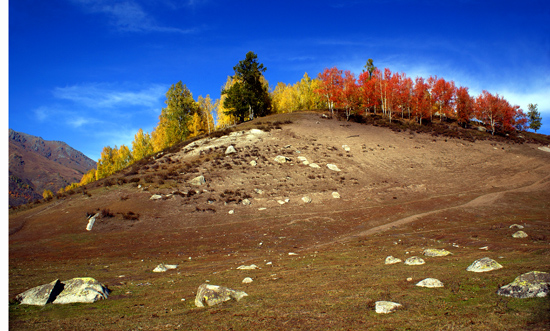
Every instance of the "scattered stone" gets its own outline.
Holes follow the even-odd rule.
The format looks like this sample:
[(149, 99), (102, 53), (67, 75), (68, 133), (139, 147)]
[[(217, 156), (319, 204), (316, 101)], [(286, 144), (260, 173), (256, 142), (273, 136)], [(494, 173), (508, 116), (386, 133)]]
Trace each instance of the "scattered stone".
[(410, 282), (414, 279), (411, 277), (409, 277), (406, 279), (408, 283), (409, 282)]
[(473, 263), (466, 269), (467, 271), (476, 272), (486, 272), (503, 268), (499, 263), (492, 259), (488, 257), (483, 257), (485, 258), (479, 259), (477, 260)]
[(310, 163), (309, 166), (313, 168), (320, 168), (320, 166), (318, 164), (314, 163)]
[(271, 262), (267, 262), (266, 265), (272, 265), (274, 264), (270, 261)]
[(306, 157), (302, 156), (298, 156), (298, 160), (302, 162), (307, 161), (308, 161)]
[(335, 171), (341, 171), (336, 165), (332, 164), (327, 164), (328, 169)]
[(274, 160), (277, 162), (282, 164), (283, 163), (290, 162), (291, 160), (291, 159), (284, 156), (279, 155), (277, 156), (276, 156)]
[(254, 264), (251, 265), (247, 266), (246, 265), (242, 265), (236, 268), (239, 270), (254, 270), (259, 268)]
[(234, 214), (234, 210), (231, 210), (227, 213), (230, 214)]
[(21, 304), (32, 305), (36, 305), (43, 306), (47, 304), (52, 302), (59, 293), (63, 290), (63, 286), (58, 279), (48, 284), (37, 286), (17, 295), (15, 299)]
[(257, 161), (253, 160), (250, 162), (251, 167), (252, 166), (256, 166), (257, 165)]
[(150, 200), (157, 200), (162, 199), (162, 195), (154, 194), (150, 197)]
[(407, 258), (404, 263), (407, 265), (420, 265), (425, 264), (425, 261), (421, 258), (414, 256), (413, 257)]
[(401, 263), (402, 261), (401, 259), (393, 257), (394, 256), (387, 256), (385, 260), (385, 264), (392, 264)]
[(532, 271), (527, 273), (526, 273), (519, 276), (511, 283), (502, 287), (497, 290), (497, 294), (504, 296), (520, 298), (546, 297), (550, 291), (550, 273), (537, 271)]
[(93, 278), (87, 277), (75, 278), (61, 282), (63, 285), (63, 289), (61, 293), (59, 293), (53, 302), (55, 304), (84, 303), (92, 303), (102, 299), (107, 299), (110, 291), (103, 285)]
[(284, 203), (287, 203), (291, 200), (288, 198), (287, 197), (284, 201), (286, 202)]
[(539, 149), (539, 150), (547, 152), (550, 152), (550, 147), (545, 146), (541, 146), (537, 148)]
[(257, 209), (260, 211), (262, 211), (268, 209), (266, 207), (262, 207)]
[(423, 251), (423, 255), (431, 257), (447, 256), (448, 255), (452, 253), (444, 249), (438, 249), (428, 248), (430, 249), (426, 249)]
[(402, 307), (402, 305), (398, 303), (387, 301), (378, 301), (376, 302), (375, 303), (375, 309), (376, 313), (381, 314), (386, 314), (391, 313)]
[(423, 287), (431, 288), (435, 288), (444, 287), (444, 284), (440, 281), (438, 279), (432, 278), (427, 278), (417, 283), (416, 286)]
[(285, 204), (285, 201), (281, 200), (278, 200), (277, 202), (282, 205)]
[(302, 201), (307, 204), (311, 203), (312, 201), (313, 200), (309, 197), (307, 196), (303, 196), (305, 197), (302, 197)]
[(226, 287), (215, 285), (205, 284), (201, 284), (198, 289), (195, 300), (195, 305), (198, 307), (213, 306), (227, 301), (232, 300), (240, 301), (243, 297), (248, 296), (246, 292), (231, 289)]
[(485, 247), (481, 247), (478, 249), (483, 250), (487, 250), (490, 248), (487, 246), (483, 246)]
[(527, 238), (528, 236), (525, 232), (520, 230), (521, 231), (518, 231), (511, 236), (514, 238)]
[(242, 283), (247, 284), (252, 283), (253, 281), (253, 279), (249, 277), (247, 277), (243, 279)]
[(521, 229), (519, 230), (524, 229), (524, 226), (522, 225), (516, 224), (514, 224), (509, 227), (510, 229), (514, 228)]
[(259, 189), (254, 189), (254, 191), (258, 194), (263, 194), (263, 190)]
[(200, 186), (206, 183), (204, 176), (200, 175), (200, 176), (194, 178), (187, 183), (191, 184), (189, 185)]
[(339, 193), (337, 192), (332, 192), (332, 197), (336, 199), (340, 199), (341, 197)]
[(348, 152), (352, 149), (347, 145), (342, 145), (342, 148), (346, 151)]
[(154, 272), (165, 272), (168, 270), (176, 269), (178, 266), (179, 265), (174, 265), (164, 264), (160, 263), (153, 271)]
[(97, 217), (99, 217), (100, 213), (96, 213), (96, 214), (88, 219), (88, 223), (86, 229), (87, 231), (91, 231), (93, 226), (95, 222)]
[(226, 149), (225, 153), (226, 155), (230, 154), (237, 153), (237, 152), (233, 145), (231, 145)]
[(245, 198), (244, 200), (243, 198), (242, 204), (248, 206), (246, 205), (251, 205), (251, 201), (249, 199)]
[(299, 255), (293, 252), (289, 252), (288, 255), (290, 256), (292, 256)]

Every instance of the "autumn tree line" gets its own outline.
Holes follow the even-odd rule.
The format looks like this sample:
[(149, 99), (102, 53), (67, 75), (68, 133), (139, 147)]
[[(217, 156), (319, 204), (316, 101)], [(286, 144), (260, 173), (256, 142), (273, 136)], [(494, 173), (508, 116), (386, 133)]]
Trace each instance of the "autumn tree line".
[(333, 116), (335, 112), (343, 112), (348, 120), (353, 116), (365, 116), (376, 114), (390, 120), (405, 119), (422, 123), (452, 119), (465, 127), (472, 121), (481, 122), (491, 133), (520, 131), (530, 128), (536, 131), (541, 127), (541, 117), (536, 104), (530, 104), (527, 115), (518, 105), (512, 105), (500, 95), (484, 91), (478, 96), (471, 96), (467, 87), (456, 86), (454, 82), (436, 76), (409, 78), (405, 73), (393, 72), (387, 68), (382, 71), (374, 66), (372, 59), (368, 60), (362, 72), (357, 75), (348, 70), (344, 71), (334, 67), (325, 69), (315, 78), (310, 78), (306, 72), (302, 79), (294, 84), (279, 83), (270, 91), (269, 84), (263, 74), (267, 69), (257, 60), (257, 54), (250, 52), (234, 68), (235, 74), (229, 77), (222, 87), (220, 99), (212, 100), (209, 95), (195, 99), (190, 91), (181, 81), (172, 85), (166, 94), (166, 108), (162, 108), (158, 123), (151, 133), (144, 132), (140, 128), (130, 146), (103, 147), (97, 167), (85, 174), (80, 182), (72, 184), (60, 191), (69, 190), (106, 177), (146, 157), (186, 139), (210, 133), (257, 117), (275, 113), (285, 113), (304, 110), (328, 109)]

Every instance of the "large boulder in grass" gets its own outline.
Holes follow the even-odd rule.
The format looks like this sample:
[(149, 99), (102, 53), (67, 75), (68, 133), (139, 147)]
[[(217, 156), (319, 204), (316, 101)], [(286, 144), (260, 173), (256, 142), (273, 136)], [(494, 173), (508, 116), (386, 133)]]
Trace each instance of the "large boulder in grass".
[(103, 299), (107, 299), (109, 294), (110, 290), (93, 278), (87, 277), (83, 277), (79, 278), (75, 278), (62, 282), (64, 286), (63, 291), (57, 296), (53, 302), (55, 304), (82, 303), (92, 303)]
[(446, 256), (452, 253), (444, 249), (440, 249), (428, 248), (423, 251), (423, 255), (431, 257), (435, 257)]
[(527, 273), (526, 273), (519, 276), (511, 283), (502, 287), (497, 290), (497, 294), (504, 296), (520, 298), (546, 297), (550, 291), (550, 273), (537, 271), (532, 271)]
[(16, 296), (15, 300), (16, 299), (20, 304), (35, 305), (43, 306), (47, 304), (52, 302), (59, 293), (63, 290), (63, 285), (58, 279), (48, 284), (37, 286), (26, 291)]
[(402, 307), (402, 305), (398, 303), (387, 301), (378, 301), (376, 302), (375, 303), (375, 309), (376, 313), (381, 314), (386, 314), (391, 313)]
[(206, 182), (204, 176), (201, 175), (194, 178), (188, 182), (190, 185), (199, 186), (204, 185)]
[(226, 287), (215, 285), (205, 284), (201, 284), (198, 289), (195, 300), (195, 305), (198, 307), (212, 306), (231, 300), (239, 301), (241, 299), (246, 296), (248, 296), (246, 292), (231, 289)]
[(467, 269), (467, 271), (476, 272), (486, 272), (503, 268), (504, 267), (494, 260), (488, 257), (484, 257), (484, 258), (474, 261)]

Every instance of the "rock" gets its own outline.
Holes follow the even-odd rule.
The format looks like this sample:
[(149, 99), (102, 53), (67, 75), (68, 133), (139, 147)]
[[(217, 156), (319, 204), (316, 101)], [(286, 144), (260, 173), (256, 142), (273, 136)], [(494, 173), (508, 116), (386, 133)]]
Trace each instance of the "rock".
[(249, 277), (247, 277), (243, 279), (242, 283), (247, 284), (252, 283), (253, 281), (253, 279)]
[(524, 226), (522, 225), (516, 224), (512, 224), (514, 225), (510, 225), (509, 229), (510, 227), (510, 229), (515, 228), (520, 229), (524, 229)]
[(427, 278), (417, 283), (416, 286), (422, 287), (435, 288), (444, 287), (444, 284), (440, 281), (438, 279), (432, 278)]
[(239, 270), (251, 270), (258, 269), (258, 267), (254, 264), (247, 266), (246, 265), (242, 265), (236, 268)]
[(187, 183), (191, 184), (189, 185), (200, 186), (206, 183), (204, 176), (200, 175), (200, 176), (194, 178)]
[(425, 264), (425, 261), (421, 258), (414, 256), (413, 257), (407, 258), (404, 263), (407, 265), (420, 265)]
[(291, 256), (295, 256), (299, 254), (293, 252), (289, 252), (288, 255)]
[(150, 200), (155, 200), (162, 199), (162, 195), (154, 194), (150, 197)]
[(514, 238), (525, 238), (529, 236), (525, 233), (526, 232), (519, 230), (521, 231), (518, 231), (511, 236)]
[(251, 167), (252, 166), (256, 166), (257, 165), (257, 161), (253, 160), (251, 161), (250, 162)]
[(402, 262), (402, 260), (398, 258), (396, 258), (392, 256), (387, 256), (385, 260), (385, 264), (394, 264)]
[(312, 201), (313, 200), (309, 197), (307, 196), (303, 196), (305, 197), (302, 197), (302, 201), (307, 204), (311, 203)]
[(298, 156), (298, 160), (302, 162), (307, 161), (308, 161), (306, 157), (302, 156)]
[(352, 149), (347, 145), (342, 145), (342, 148), (346, 151), (348, 152)]
[(285, 204), (285, 201), (281, 200), (277, 200), (278, 203), (282, 205)]
[(55, 304), (84, 303), (92, 303), (102, 299), (107, 299), (110, 291), (96, 280), (88, 277), (82, 277), (80, 278), (75, 278), (61, 282), (64, 286), (63, 291), (57, 296), (53, 302)]
[(254, 191), (258, 194), (263, 194), (264, 193), (263, 190), (259, 189), (254, 189)]
[(341, 171), (336, 165), (332, 164), (327, 164), (328, 169), (335, 171)]
[(274, 160), (277, 162), (282, 164), (283, 163), (290, 162), (291, 160), (291, 159), (284, 156), (279, 155), (277, 156), (276, 156)]
[(483, 250), (487, 250), (490, 248), (487, 246), (483, 246), (485, 247), (481, 247), (478, 249)]
[(251, 205), (251, 201), (247, 198), (245, 198), (244, 200), (243, 198), (242, 204), (247, 206), (250, 205)]
[(230, 214), (234, 214), (234, 210), (231, 210), (227, 213)]
[(201, 284), (198, 289), (195, 300), (195, 305), (198, 307), (213, 306), (227, 301), (232, 300), (240, 301), (243, 297), (248, 296), (246, 292), (231, 289), (226, 287), (215, 285), (205, 284)]
[(398, 303), (387, 301), (378, 301), (376, 302), (375, 303), (375, 309), (376, 313), (382, 314), (386, 314), (391, 313), (403, 306), (402, 305)]
[(310, 163), (309, 166), (313, 168), (320, 168), (320, 166), (318, 164), (314, 163)]
[(446, 256), (452, 253), (444, 249), (438, 249), (428, 248), (430, 249), (426, 249), (423, 251), (423, 255), (431, 257)]
[(233, 145), (231, 145), (226, 149), (225, 154), (227, 155), (235, 153), (237, 153), (237, 152)]
[(177, 265), (160, 264), (152, 271), (155, 272), (166, 272), (168, 270), (175, 269), (179, 266)]
[(488, 257), (483, 257), (485, 258), (479, 259), (477, 260), (473, 263), (466, 269), (467, 271), (476, 272), (486, 272), (503, 268), (499, 263), (492, 259)]
[(336, 199), (340, 199), (341, 197), (339, 193), (337, 192), (332, 192), (332, 197)]
[(539, 150), (547, 152), (550, 152), (550, 147), (544, 146), (540, 146), (542, 147), (538, 147)]
[(497, 290), (497, 294), (504, 296), (520, 298), (546, 297), (550, 291), (550, 273), (537, 271), (532, 271), (527, 273), (526, 273), (519, 276), (511, 283), (502, 287)]
[(93, 226), (95, 222), (97, 217), (99, 217), (100, 213), (96, 213), (96, 214), (88, 219), (88, 223), (86, 229), (87, 231), (91, 231)]
[(34, 287), (16, 296), (16, 300), (21, 304), (32, 305), (38, 305), (43, 306), (53, 301), (58, 294), (63, 290), (63, 286), (59, 280), (59, 278), (51, 283)]

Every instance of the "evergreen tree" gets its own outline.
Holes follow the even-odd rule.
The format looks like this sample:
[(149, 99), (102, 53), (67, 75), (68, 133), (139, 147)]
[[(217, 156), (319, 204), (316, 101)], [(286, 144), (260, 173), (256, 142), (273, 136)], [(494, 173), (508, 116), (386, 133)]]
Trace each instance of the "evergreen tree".
[(236, 117), (239, 122), (244, 122), (246, 117), (251, 119), (269, 114), (271, 107), (271, 102), (267, 87), (262, 81), (263, 73), (267, 70), (262, 64), (257, 62), (257, 55), (252, 52), (248, 52), (245, 59), (240, 61), (238, 65), (234, 67), (235, 74), (232, 78), (236, 81), (233, 85), (227, 89), (222, 89), (222, 95), (227, 95), (222, 104), (227, 114)]
[(535, 132), (541, 128), (542, 122), (541, 124), (542, 119), (541, 115), (537, 108), (537, 104), (529, 104), (528, 107), (528, 113), (527, 115), (529, 119), (530, 125), (529, 123), (529, 128), (534, 130)]

